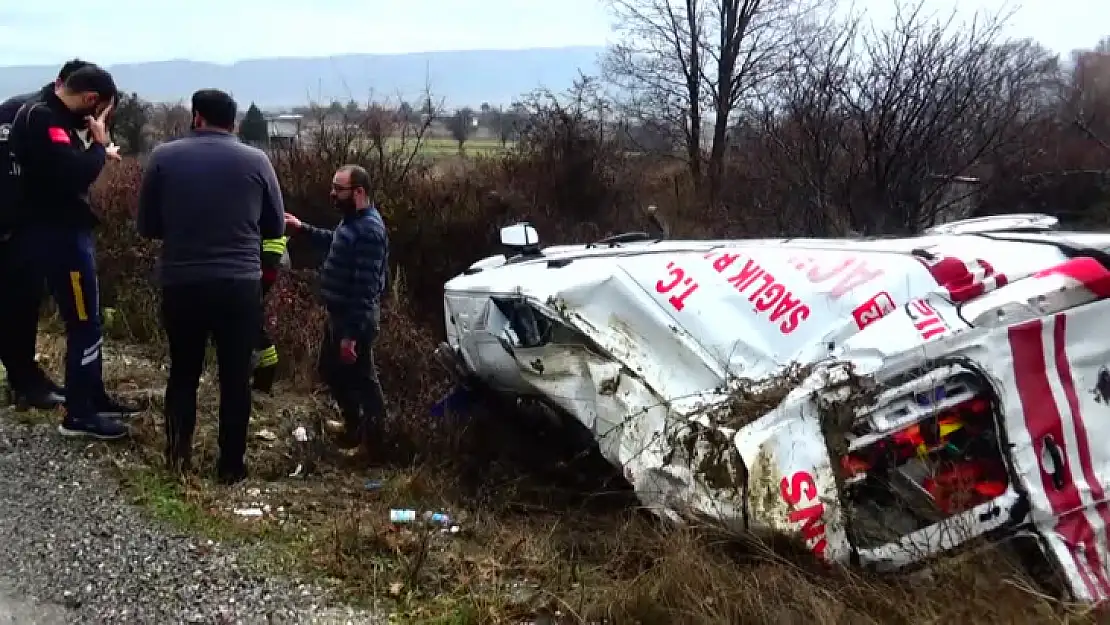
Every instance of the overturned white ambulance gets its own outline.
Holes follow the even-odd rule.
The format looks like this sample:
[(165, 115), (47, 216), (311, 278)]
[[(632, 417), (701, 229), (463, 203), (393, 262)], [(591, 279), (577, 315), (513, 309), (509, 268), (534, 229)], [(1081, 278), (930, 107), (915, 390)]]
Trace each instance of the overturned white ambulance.
[(504, 395), (537, 397), (589, 431), (606, 459), (621, 469), (643, 503), (665, 517), (708, 516), (726, 525), (796, 534), (821, 558), (885, 569), (898, 569), (994, 536), (1032, 536), (1075, 598), (1093, 603), (1110, 599), (1110, 341), (1110, 234), (1066, 232), (1044, 215), (1020, 215), (953, 222), (913, 238), (869, 239), (658, 240), (638, 232), (586, 245), (539, 248), (536, 230), (524, 223), (501, 230), (510, 254), (485, 258), (445, 285), (446, 341), (439, 354), (461, 378)]

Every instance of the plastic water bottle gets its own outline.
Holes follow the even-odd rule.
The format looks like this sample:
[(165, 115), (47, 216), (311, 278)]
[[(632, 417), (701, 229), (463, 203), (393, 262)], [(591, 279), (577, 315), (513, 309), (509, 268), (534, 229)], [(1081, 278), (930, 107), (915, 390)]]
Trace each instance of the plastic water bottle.
[(415, 521), (417, 517), (417, 511), (408, 509), (391, 509), (389, 514), (390, 522), (393, 523), (407, 523)]
[(390, 509), (390, 523), (411, 523), (417, 521), (418, 518), (427, 523), (439, 525), (449, 525), (451, 521), (450, 517), (446, 514), (427, 511), (420, 515), (416, 510), (406, 509)]
[(449, 515), (442, 513), (434, 513), (429, 511), (424, 513), (424, 520), (429, 523), (441, 525), (449, 525), (451, 521)]

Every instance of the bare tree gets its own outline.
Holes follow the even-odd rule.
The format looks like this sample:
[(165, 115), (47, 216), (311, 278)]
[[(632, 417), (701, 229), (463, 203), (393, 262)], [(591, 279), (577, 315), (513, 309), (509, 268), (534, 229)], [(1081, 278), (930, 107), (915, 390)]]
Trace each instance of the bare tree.
[(715, 194), (721, 182), (727, 145), (727, 133), (734, 120), (733, 115), (745, 102), (750, 103), (768, 82), (789, 67), (788, 61), (794, 50), (794, 42), (804, 33), (802, 17), (811, 14), (813, 7), (794, 0), (717, 0), (712, 7), (717, 42), (707, 50), (717, 74), (705, 77), (713, 113), (713, 130), (708, 172), (711, 192)]
[[(783, 69), (809, 5), (807, 0), (609, 0), (617, 17), (621, 42), (610, 49), (603, 63), (604, 75), (623, 92), (624, 112), (640, 121), (654, 120), (679, 131), (695, 189), (707, 191), (711, 201), (719, 190), (727, 148), (727, 134), (739, 109)], [(704, 128), (707, 122), (712, 125), (706, 158)]]
[(1064, 113), (1081, 132), (1110, 151), (1110, 80), (1110, 38), (1101, 40), (1095, 49), (1073, 52), (1071, 68), (1064, 91), (1065, 105)]
[(677, 138), (685, 147), (689, 169), (696, 188), (700, 189), (703, 178), (702, 129), (705, 101), (702, 78), (705, 61), (702, 53), (708, 44), (705, 34), (706, 11), (699, 0), (686, 0), (682, 3), (673, 3), (666, 0), (612, 0), (611, 5), (618, 18), (621, 42), (610, 49), (603, 62), (605, 77), (624, 92), (623, 111), (635, 120), (660, 119), (669, 127), (681, 131), (683, 136)]
[(192, 120), (190, 113), (183, 102), (171, 103), (160, 103), (155, 106), (151, 116), (151, 123), (155, 142), (168, 141), (183, 135), (189, 130)]
[[(429, 129), (438, 110), (428, 87), (424, 97), (431, 113), (412, 120), (402, 111), (403, 107), (386, 102), (369, 101), (356, 112), (342, 111), (337, 119), (332, 107), (314, 105), (305, 109), (307, 135), (303, 140), (285, 147), (271, 150), (271, 158), (277, 166), (296, 172), (313, 172), (323, 163), (325, 169), (352, 163), (363, 165), (370, 172), (376, 194), (388, 197), (404, 184), (411, 173), (419, 171), (424, 164), (420, 157)], [(288, 191), (303, 197), (326, 197), (325, 180), (297, 175), (284, 183), (296, 185)]]
[(945, 193), (953, 179), (987, 172), (984, 167), (992, 156), (1021, 140), (1038, 113), (1035, 104), (1042, 101), (1056, 66), (1052, 55), (1029, 42), (1003, 40), (1000, 33), (1003, 18), (977, 16), (969, 26), (959, 29), (952, 18), (936, 21), (924, 15), (920, 4), (907, 9), (899, 7), (893, 28), (883, 31), (871, 30), (857, 37), (858, 29), (850, 25), (802, 50), (796, 68), (778, 82), (783, 97), (769, 108), (766, 133), (778, 155), (772, 160), (785, 166), (780, 171), (788, 178), (786, 199), (807, 197), (800, 207), (815, 212), (809, 216), (835, 232), (911, 232), (930, 225), (951, 208), (952, 199)]
[(1069, 68), (1057, 67), (1051, 80), (1046, 80), (1041, 90), (1027, 105), (1031, 109), (1040, 108), (1043, 112), (1030, 122), (1029, 140), (1017, 142), (994, 158), (990, 183), (984, 190), (980, 210), (982, 214), (1005, 212), (1043, 212), (1053, 214), (1070, 226), (1082, 228), (1105, 225), (1110, 205), (1110, 109), (1107, 105), (1110, 94), (1110, 39), (1104, 39), (1093, 49), (1073, 52)]
[(846, 233), (850, 226), (840, 217), (845, 205), (850, 203), (847, 191), (861, 174), (861, 164), (850, 144), (853, 126), (841, 99), (851, 78), (851, 48), (859, 35), (859, 18), (851, 17), (840, 24), (832, 24), (809, 41), (797, 47), (792, 71), (776, 78), (773, 91), (765, 96), (760, 126), (741, 147), (741, 153), (753, 152), (759, 154), (750, 164), (752, 169), (764, 172), (763, 188), (771, 194), (760, 199), (770, 207), (760, 215), (773, 231), (815, 236)]

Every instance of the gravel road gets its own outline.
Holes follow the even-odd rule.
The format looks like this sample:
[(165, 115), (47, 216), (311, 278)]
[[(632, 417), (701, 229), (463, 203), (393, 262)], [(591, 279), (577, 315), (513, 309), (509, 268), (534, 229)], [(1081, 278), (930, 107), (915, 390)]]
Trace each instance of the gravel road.
[(240, 567), (235, 549), (182, 535), (146, 517), (122, 497), (118, 484), (100, 460), (87, 453), (84, 443), (60, 439), (51, 427), (21, 425), (0, 414), (0, 624), (139, 623), (167, 624), (178, 623), (296, 623), (345, 624), (386, 622), (379, 616), (329, 603), (323, 589), (291, 579), (264, 579)]

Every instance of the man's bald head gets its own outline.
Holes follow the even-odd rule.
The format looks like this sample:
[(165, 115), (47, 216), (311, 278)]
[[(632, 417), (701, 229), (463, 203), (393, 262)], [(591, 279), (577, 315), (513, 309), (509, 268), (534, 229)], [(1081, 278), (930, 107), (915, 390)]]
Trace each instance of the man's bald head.
[(360, 188), (368, 195), (370, 194), (372, 182), (370, 175), (364, 167), (353, 164), (349, 164), (341, 167), (337, 173), (345, 174), (349, 182), (347, 183), (354, 189)]

